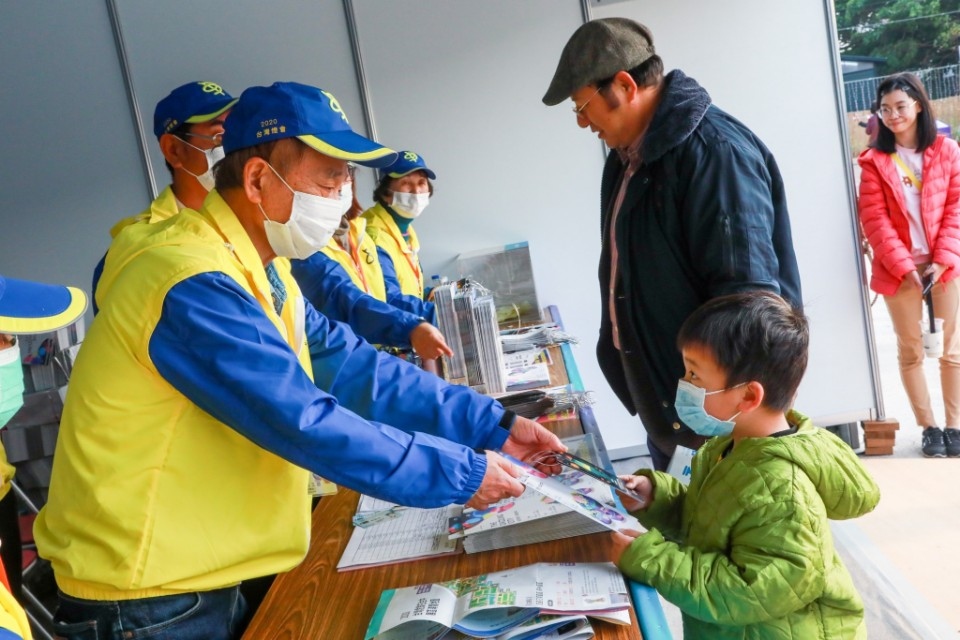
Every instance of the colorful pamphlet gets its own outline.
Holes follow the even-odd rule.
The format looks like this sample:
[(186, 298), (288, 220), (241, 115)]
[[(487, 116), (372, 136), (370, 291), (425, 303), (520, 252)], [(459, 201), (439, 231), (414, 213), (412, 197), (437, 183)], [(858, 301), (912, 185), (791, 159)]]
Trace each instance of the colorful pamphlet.
[[(542, 614), (598, 616), (616, 621), (624, 620), (622, 613), (630, 609), (630, 597), (623, 577), (613, 563), (539, 563), (515, 569), (445, 582), (384, 591), (365, 635), (365, 640), (438, 640), (453, 630), (472, 638), (495, 638)], [(529, 634), (519, 634), (511, 638), (530, 638)]]

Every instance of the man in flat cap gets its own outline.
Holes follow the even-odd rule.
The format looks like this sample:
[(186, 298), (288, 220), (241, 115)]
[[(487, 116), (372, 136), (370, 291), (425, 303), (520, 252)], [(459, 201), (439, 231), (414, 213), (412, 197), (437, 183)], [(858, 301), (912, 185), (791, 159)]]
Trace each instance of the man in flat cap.
[(680, 325), (693, 310), (712, 297), (750, 289), (765, 289), (776, 292), (798, 307), (801, 303), (800, 279), (792, 243), (783, 182), (772, 154), (748, 128), (713, 104), (705, 89), (678, 69), (663, 75), (663, 63), (655, 51), (652, 34), (646, 26), (625, 18), (608, 18), (586, 22), (569, 38), (543, 102), (552, 106), (571, 98), (579, 127), (588, 127), (612, 149), (604, 168), (601, 191), (602, 248), (599, 271), (603, 309), (597, 353), (605, 377), (628, 410), (641, 417), (655, 470), (665, 470), (678, 444), (696, 449), (704, 440), (680, 421), (673, 407), (678, 380), (686, 372), (675, 342)]
[(35, 522), (35, 537), (40, 555), (50, 560), (61, 595), (54, 631), (66, 640), (144, 637), (183, 640), (234, 640), (242, 634), (247, 611), (238, 583), (289, 570), (303, 560), (310, 540), (310, 471), (355, 490), (393, 502), (424, 508), (464, 502), (480, 508), (523, 491), (518, 469), (495, 450), (530, 460), (541, 451), (565, 451), (557, 437), (536, 423), (506, 411), (501, 404), (466, 387), (451, 385), (362, 341), (344, 324), (329, 322), (305, 301), (290, 272), (289, 258), (306, 258), (327, 244), (343, 216), (340, 193), (350, 161), (378, 168), (389, 164), (397, 153), (353, 132), (335, 96), (318, 88), (287, 82), (244, 90), (225, 123), (224, 156), (215, 169), (216, 185), (198, 211), (188, 208), (160, 223), (128, 225), (113, 241), (98, 289), (100, 311), (78, 356), (61, 422), (48, 501)]

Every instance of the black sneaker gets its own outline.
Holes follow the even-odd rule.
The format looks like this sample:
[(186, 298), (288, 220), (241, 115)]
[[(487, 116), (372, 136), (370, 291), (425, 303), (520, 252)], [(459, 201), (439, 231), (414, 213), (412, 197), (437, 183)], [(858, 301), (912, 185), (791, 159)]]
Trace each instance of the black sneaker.
[(944, 431), (937, 427), (931, 426), (924, 429), (922, 435), (922, 452), (925, 457), (937, 457), (941, 458), (946, 456), (946, 447), (944, 441)]
[(944, 431), (944, 439), (946, 455), (951, 458), (960, 457), (960, 429), (952, 428), (946, 428)]

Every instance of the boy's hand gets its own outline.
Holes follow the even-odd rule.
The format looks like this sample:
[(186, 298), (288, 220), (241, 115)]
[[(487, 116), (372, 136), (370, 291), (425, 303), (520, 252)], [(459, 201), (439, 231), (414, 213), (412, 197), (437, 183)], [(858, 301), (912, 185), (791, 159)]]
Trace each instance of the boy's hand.
[(642, 532), (626, 529), (625, 530), (612, 532), (613, 542), (611, 561), (615, 564), (619, 565), (619, 561), (622, 555), (634, 540), (642, 534)]
[(653, 494), (653, 484), (647, 476), (621, 475), (619, 477), (629, 489), (635, 492), (643, 498), (642, 502), (626, 494), (618, 492), (618, 496), (625, 509), (629, 512), (633, 512), (648, 507), (651, 502)]

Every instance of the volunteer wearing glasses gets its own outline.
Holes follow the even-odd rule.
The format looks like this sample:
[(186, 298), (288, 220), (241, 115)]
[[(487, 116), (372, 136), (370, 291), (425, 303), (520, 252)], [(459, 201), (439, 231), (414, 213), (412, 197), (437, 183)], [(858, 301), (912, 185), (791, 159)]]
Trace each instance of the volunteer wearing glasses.
[[(20, 348), (16, 340), (19, 335), (51, 332), (75, 322), (86, 310), (86, 295), (78, 289), (6, 278), (0, 274), (0, 428), (4, 428), (22, 406), (24, 387)], [(32, 637), (26, 614), (13, 596), (19, 599), (21, 586), (21, 551), (18, 513), (15, 494), (10, 490), (14, 469), (7, 461), (4, 449), (0, 446), (0, 522), (0, 558), (0, 640), (28, 639)]]
[(419, 239), (412, 224), (428, 205), (433, 192), (432, 180), (436, 179), (435, 173), (427, 167), (423, 158), (413, 151), (401, 151), (393, 164), (381, 170), (379, 183), (374, 192), (375, 205), (363, 214), (367, 221), (367, 231), (377, 245), (386, 293), (386, 301), (390, 304), (433, 322), (435, 318), (434, 304), (424, 300), (424, 280), (419, 259)]
[(396, 153), (353, 132), (334, 95), (294, 82), (244, 90), (225, 123), (225, 158), (216, 166), (216, 186), (198, 210), (185, 209), (165, 223), (132, 225), (114, 239), (100, 285), (101, 311), (89, 330), (74, 369), (60, 427), (48, 501), (35, 522), (39, 555), (50, 560), (61, 593), (55, 632), (68, 640), (143, 637), (159, 640), (222, 640), (239, 638), (248, 618), (238, 583), (291, 569), (303, 560), (310, 540), (310, 472), (368, 495), (411, 506), (432, 507), (461, 502), (480, 508), (523, 491), (516, 468), (495, 450), (527, 460), (541, 451), (565, 451), (557, 437), (533, 421), (511, 415), (497, 401), (444, 381), (374, 348), (341, 323), (330, 322), (304, 300), (285, 258), (305, 259), (325, 245), (339, 225), (343, 210), (339, 198), (348, 160), (376, 167), (390, 162)]
[(355, 333), (372, 343), (401, 349), (412, 348), (421, 358), (432, 359), (453, 354), (439, 330), (423, 317), (386, 303), (386, 291), (377, 246), (367, 232), (367, 220), (359, 215), (362, 211), (354, 189), (354, 170), (351, 166), (340, 194), (344, 214), (334, 236), (323, 249), (304, 260), (291, 260), (292, 272), (306, 298), (327, 318), (349, 324)]
[[(891, 75), (878, 86), (877, 99), (880, 122), (876, 138), (859, 158), (861, 172), (859, 214), (864, 232), (873, 252), (871, 289), (884, 296), (897, 337), (900, 374), (918, 425), (922, 428), (922, 455), (929, 457), (960, 457), (960, 334), (957, 329), (960, 288), (957, 277), (960, 266), (960, 149), (955, 141), (937, 133), (935, 114), (921, 81), (911, 73)], [(924, 286), (932, 281), (933, 317), (942, 319), (943, 354), (940, 358), (940, 379), (945, 407), (945, 430), (937, 426), (923, 369), (924, 353), (921, 325)]]
[[(184, 208), (199, 209), (208, 193), (214, 186), (213, 167), (223, 156), (222, 139), (224, 129), (223, 124), (235, 100), (217, 84), (209, 81), (195, 81), (178, 87), (156, 105), (154, 116), (154, 131), (172, 179), (171, 183), (143, 212), (120, 221), (110, 231), (112, 238), (129, 225), (139, 222), (155, 223), (168, 219)], [(93, 279), (94, 310), (97, 310), (96, 292), (105, 256), (95, 268)]]

